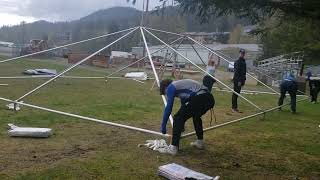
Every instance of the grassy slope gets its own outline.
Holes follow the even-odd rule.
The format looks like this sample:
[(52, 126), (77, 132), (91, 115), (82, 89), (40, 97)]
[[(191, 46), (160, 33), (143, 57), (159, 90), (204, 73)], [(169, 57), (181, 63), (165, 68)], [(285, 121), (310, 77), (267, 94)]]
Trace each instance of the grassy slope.
[[(143, 148), (137, 148), (137, 144), (142, 143), (147, 139), (153, 139), (157, 137), (89, 122), (26, 108), (18, 114), (4, 109), (5, 103), (0, 102), (0, 140), (0, 178), (37, 179), (55, 178), (60, 179), (91, 179), (95, 178), (114, 179), (152, 179), (157, 178), (156, 171), (157, 167), (167, 163), (176, 162), (198, 171), (212, 175), (220, 175), (225, 179), (292, 179), (293, 177), (320, 178), (320, 154), (318, 109), (320, 105), (313, 105), (305, 102), (298, 105), (298, 115), (292, 115), (287, 111), (270, 113), (264, 121), (257, 117), (247, 121), (222, 128), (205, 134), (208, 145), (206, 150), (199, 151), (187, 146), (194, 137), (183, 140), (181, 153), (175, 157), (162, 155)], [(107, 84), (100, 80), (59, 80), (24, 100), (31, 103), (65, 111), (155, 130), (159, 129), (162, 107), (160, 99), (156, 92), (148, 90), (152, 82), (142, 85), (130, 80), (113, 80)], [(13, 123), (23, 126), (30, 126), (49, 127), (54, 129), (54, 136), (48, 139), (37, 139), (9, 138), (6, 133), (6, 123)], [(9, 87), (0, 87), (1, 96), (15, 98), (44, 81), (40, 80), (1, 80), (1, 83), (9, 83)], [(19, 75), (23, 69), (40, 66), (59, 69), (63, 69), (65, 65), (53, 63), (28, 61), (1, 64), (1, 76), (14, 75)], [(214, 93), (217, 102), (215, 112), (219, 123), (240, 117), (229, 112), (230, 100), (230, 93)], [(276, 103), (277, 97), (271, 96), (246, 96), (265, 108), (271, 107)], [(85, 68), (79, 68), (72, 75), (104, 75), (97, 71), (89, 71)], [(255, 111), (242, 100), (240, 106), (246, 112), (240, 116), (251, 114)], [(204, 124), (208, 126), (209, 118), (206, 114)], [(187, 130), (193, 130), (189, 120)]]

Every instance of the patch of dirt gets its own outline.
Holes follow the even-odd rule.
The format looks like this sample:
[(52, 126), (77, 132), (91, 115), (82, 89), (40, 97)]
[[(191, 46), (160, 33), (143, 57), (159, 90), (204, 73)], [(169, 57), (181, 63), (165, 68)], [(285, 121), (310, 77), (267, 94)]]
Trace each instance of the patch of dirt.
[(21, 149), (21, 150), (16, 149), (15, 151), (11, 151), (7, 156), (1, 156), (0, 159), (0, 172), (13, 170), (14, 169), (23, 169), (41, 165), (46, 164), (46, 167), (47, 166), (61, 160), (79, 157), (86, 157), (87, 154), (91, 152), (96, 150), (96, 148), (94, 147), (83, 146), (77, 145), (73, 145), (70, 147), (66, 147), (63, 149), (45, 149), (29, 150), (25, 150)]

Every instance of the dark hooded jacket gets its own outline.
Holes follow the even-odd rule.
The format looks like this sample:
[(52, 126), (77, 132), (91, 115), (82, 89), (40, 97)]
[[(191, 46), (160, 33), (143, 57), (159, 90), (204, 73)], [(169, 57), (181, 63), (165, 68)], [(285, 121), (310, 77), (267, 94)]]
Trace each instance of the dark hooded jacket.
[(234, 74), (233, 81), (236, 82), (242, 82), (240, 83), (244, 84), (246, 80), (246, 73), (247, 71), (245, 59), (240, 57), (239, 59), (235, 61), (234, 66)]

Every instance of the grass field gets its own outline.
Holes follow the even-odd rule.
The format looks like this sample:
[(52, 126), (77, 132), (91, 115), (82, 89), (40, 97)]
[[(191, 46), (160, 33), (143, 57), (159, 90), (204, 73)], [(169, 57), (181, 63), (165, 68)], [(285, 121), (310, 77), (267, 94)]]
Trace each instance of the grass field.
[[(192, 148), (188, 145), (195, 137), (183, 139), (181, 143), (181, 152), (175, 157), (159, 154), (148, 149), (136, 147), (148, 139), (154, 139), (159, 137), (72, 118), (23, 107), (18, 113), (6, 110), (4, 102), (0, 102), (0, 179), (159, 179), (156, 173), (158, 166), (174, 162), (209, 175), (218, 175), (225, 179), (291, 179), (295, 178), (304, 179), (320, 179), (320, 151), (319, 104), (314, 105), (305, 101), (298, 104), (298, 114), (292, 116), (287, 106), (283, 112), (275, 111), (268, 114), (264, 120), (258, 117), (208, 132), (204, 135), (208, 147), (201, 151)], [(111, 80), (107, 83), (103, 80), (82, 80), (60, 79), (25, 99), (29, 103), (63, 111), (153, 130), (159, 131), (163, 108), (162, 102), (156, 90), (151, 91), (152, 81), (141, 84), (131, 80)], [(244, 101), (240, 100), (240, 107), (244, 112), (241, 116), (230, 112), (231, 93), (214, 92), (216, 102), (215, 113), (217, 117), (217, 124), (258, 112)], [(25, 68), (38, 68), (43, 67), (61, 70), (67, 66), (64, 62), (29, 60), (0, 64), (0, 76), (18, 76)], [(11, 138), (7, 135), (7, 123), (13, 123), (19, 126), (27, 126), (48, 127), (54, 129), (54, 135), (47, 139)], [(0, 96), (12, 99), (17, 98), (45, 81), (44, 79), (0, 80), (0, 84), (9, 84), (9, 86), (0, 86)], [(277, 100), (277, 96), (267, 95), (244, 95), (265, 109), (275, 107)], [(80, 67), (68, 75), (101, 76), (107, 74), (105, 70), (86, 67)], [(204, 115), (204, 126), (209, 127), (210, 116)], [(188, 120), (187, 131), (192, 131), (192, 123)]]

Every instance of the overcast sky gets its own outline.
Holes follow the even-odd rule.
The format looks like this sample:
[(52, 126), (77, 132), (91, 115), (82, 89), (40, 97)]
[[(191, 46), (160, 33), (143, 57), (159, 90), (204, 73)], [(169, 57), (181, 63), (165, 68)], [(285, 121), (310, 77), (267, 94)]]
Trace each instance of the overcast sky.
[[(30, 22), (38, 20), (58, 21), (62, 21), (78, 19), (89, 14), (98, 10), (116, 6), (129, 6), (134, 7), (138, 9), (142, 9), (143, 0), (137, 0), (135, 7), (131, 3), (127, 3), (127, 0), (0, 0), (0, 26), (5, 25), (11, 25), (18, 24), (22, 21)], [(159, 4), (159, 0), (150, 0), (150, 9), (151, 9)]]

